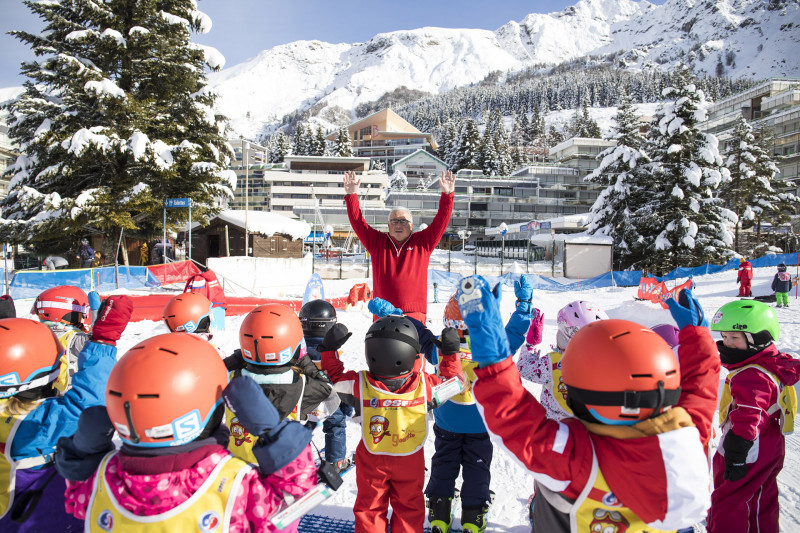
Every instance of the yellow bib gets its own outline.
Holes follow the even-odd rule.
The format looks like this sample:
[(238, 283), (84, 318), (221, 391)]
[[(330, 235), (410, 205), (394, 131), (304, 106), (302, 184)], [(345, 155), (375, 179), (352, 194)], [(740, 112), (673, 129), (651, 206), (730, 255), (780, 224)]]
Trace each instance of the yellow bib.
[(567, 413), (572, 414), (571, 410), (567, 405), (566, 401), (567, 393), (567, 388), (563, 381), (561, 369), (561, 361), (563, 354), (553, 350), (549, 355), (551, 362), (551, 369), (552, 381), (551, 385), (552, 389), (552, 394), (562, 409)]
[(409, 393), (399, 394), (375, 388), (369, 382), (365, 371), (361, 371), (359, 375), (362, 404), (362, 439), (368, 451), (378, 455), (410, 455), (423, 447), (426, 438), (427, 426), (427, 397), (424, 377), (420, 376), (417, 388)]
[(477, 367), (478, 363), (472, 360), (471, 351), (463, 344), (459, 351), (459, 355), (461, 364), (466, 381), (464, 391), (449, 400), (455, 403), (465, 405), (470, 405), (475, 404), (475, 400), (470, 388), (476, 379), (474, 371)]
[(734, 376), (746, 368), (754, 368), (766, 374), (773, 382), (778, 389), (778, 398), (776, 403), (769, 407), (768, 414), (771, 415), (780, 410), (780, 421), (782, 433), (787, 435), (794, 433), (794, 421), (797, 410), (797, 397), (795, 388), (792, 386), (784, 386), (775, 374), (761, 366), (756, 364), (750, 364), (737, 369), (730, 372), (726, 378), (720, 397), (719, 415), (720, 425), (724, 428), (730, 409), (736, 406), (731, 394), (731, 390), (730, 383)]
[(68, 389), (71, 383), (71, 375), (69, 367), (69, 350), (72, 339), (77, 332), (74, 330), (68, 330), (60, 335), (58, 339), (64, 349), (64, 352), (59, 361), (60, 367), (59, 375), (54, 383), (54, 387), (63, 395)]
[[(238, 422), (238, 418), (230, 409), (226, 407), (226, 422), (230, 431), (229, 444), (228, 449), (233, 455), (242, 460), (249, 463), (256, 464), (257, 462), (252, 450), (258, 438), (252, 435)], [(301, 408), (305, 385), (305, 377), (301, 373), (302, 386), (300, 398), (299, 402), (287, 416), (286, 418), (290, 420), (297, 420)], [(236, 376), (232, 371), (228, 379), (232, 379)]]
[(593, 457), (592, 472), (586, 486), (575, 502), (570, 513), (571, 531), (575, 532), (598, 533), (652, 533), (665, 531), (652, 528), (645, 523), (628, 508), (623, 505), (611, 491), (599, 467), (596, 456)]
[(9, 400), (3, 398), (0, 402), (0, 412), (3, 416), (0, 420), (0, 450), (3, 454), (0, 458), (0, 519), (4, 516), (13, 504), (15, 492), (15, 476), (16, 470), (38, 467), (46, 464), (52, 461), (52, 455), (27, 458), (14, 461), (11, 456), (12, 444), (15, 434), (26, 415), (5, 415), (5, 407)]
[(108, 488), (105, 473), (109, 460), (118, 452), (112, 451), (104, 458), (96, 475), (93, 489), (87, 509), (86, 531), (95, 532), (120, 532), (169, 533), (182, 531), (215, 532), (226, 533), (229, 529), (234, 502), (243, 477), (252, 467), (229, 455), (223, 458), (217, 465), (206, 480), (190, 498), (176, 507), (158, 515), (146, 516), (137, 516), (121, 506)]

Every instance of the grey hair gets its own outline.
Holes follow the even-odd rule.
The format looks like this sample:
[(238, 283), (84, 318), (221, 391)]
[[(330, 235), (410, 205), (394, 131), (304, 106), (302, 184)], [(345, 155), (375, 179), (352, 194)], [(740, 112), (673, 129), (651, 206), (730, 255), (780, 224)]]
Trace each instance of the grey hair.
[(407, 216), (412, 225), (414, 221), (412, 214), (408, 208), (404, 206), (394, 206), (392, 210), (389, 215), (389, 219), (391, 219), (394, 213), (401, 213)]

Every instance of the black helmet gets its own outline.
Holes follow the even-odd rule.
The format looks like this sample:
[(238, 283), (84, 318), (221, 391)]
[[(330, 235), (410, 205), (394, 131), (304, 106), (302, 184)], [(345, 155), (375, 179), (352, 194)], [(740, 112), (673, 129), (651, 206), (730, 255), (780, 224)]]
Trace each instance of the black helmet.
[(412, 370), (419, 353), (420, 348), (417, 330), (407, 318), (395, 315), (390, 315), (381, 318), (372, 324), (365, 337), (365, 354), (368, 367), (371, 373), (384, 377), (397, 377)]
[(780, 263), (777, 268), (779, 272), (786, 272), (787, 268), (787, 267), (784, 263)]
[(328, 301), (320, 299), (310, 301), (303, 305), (298, 315), (300, 320), (304, 336), (316, 337), (323, 338), (329, 329), (337, 322), (336, 311), (334, 307)]

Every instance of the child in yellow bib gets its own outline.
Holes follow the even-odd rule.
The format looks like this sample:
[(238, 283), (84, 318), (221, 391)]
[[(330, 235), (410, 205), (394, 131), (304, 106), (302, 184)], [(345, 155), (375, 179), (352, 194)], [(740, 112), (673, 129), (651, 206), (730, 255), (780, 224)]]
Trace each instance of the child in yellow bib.
[[(106, 406), (87, 409), (81, 416), (75, 436), (60, 439), (56, 462), (57, 470), (67, 479), (66, 508), (74, 517), (86, 520), (86, 531), (225, 531), (231, 533), (275, 530), (267, 519), (283, 502), (286, 494), (298, 497), (317, 484), (316, 470), (310, 450), (311, 430), (296, 422), (283, 421), (252, 379), (240, 376), (229, 383), (225, 367), (215, 348), (202, 338), (186, 333), (168, 333), (148, 339), (131, 348), (118, 362), (107, 381)], [(253, 448), (256, 465), (250, 465), (232, 455), (226, 448), (228, 433), (223, 421), (225, 403), (258, 442)], [(115, 429), (124, 444), (119, 451), (114, 450), (112, 438)]]
[(708, 531), (714, 533), (726, 531), (779, 531), (779, 507), (777, 477), (783, 466), (785, 451), (785, 433), (792, 431), (797, 404), (794, 386), (800, 379), (800, 361), (785, 353), (780, 352), (774, 343), (779, 339), (780, 329), (775, 310), (771, 306), (755, 300), (740, 300), (723, 305), (713, 318), (711, 328), (721, 333), (722, 341), (717, 343), (722, 365), (729, 371), (720, 396), (719, 413), (721, 428), (721, 443), (713, 457), (714, 489), (708, 521)]
[[(424, 443), (427, 436), (427, 411), (433, 387), (442, 383), (442, 378), (424, 371), (417, 330), (406, 317), (391, 315), (379, 319), (368, 329), (364, 348), (368, 371), (345, 371), (337, 352), (351, 335), (343, 324), (337, 323), (328, 331), (319, 347), (323, 368), (331, 379), (343, 401), (353, 406), (362, 424), (362, 438), (355, 452), (357, 495), (354, 508), (356, 533), (373, 533), (389, 531), (388, 506), (392, 508), (391, 533), (417, 533), (423, 530), (425, 515), (423, 488), (425, 473)], [(461, 367), (454, 359), (451, 368)]]

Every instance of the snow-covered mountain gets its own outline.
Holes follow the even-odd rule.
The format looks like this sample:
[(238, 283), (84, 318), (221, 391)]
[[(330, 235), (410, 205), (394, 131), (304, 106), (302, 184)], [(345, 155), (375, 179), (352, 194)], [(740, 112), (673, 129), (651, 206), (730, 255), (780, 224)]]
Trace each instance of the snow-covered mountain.
[(492, 71), (513, 71), (539, 64), (556, 64), (586, 56), (613, 56), (617, 64), (633, 68), (669, 68), (681, 60), (689, 62), (697, 74), (723, 74), (734, 77), (800, 76), (800, 3), (796, 0), (668, 0), (662, 5), (654, 5), (644, 0), (582, 0), (560, 12), (527, 15), (521, 22), (512, 21), (495, 30), (427, 28), (378, 34), (366, 43), (333, 44), (316, 41), (298, 41), (263, 51), (254, 58), (210, 76), (212, 86), (220, 95), (217, 108), (231, 119), (233, 129), (250, 138), (289, 112), (315, 107), (330, 120), (340, 113), (402, 86), (434, 93), (479, 81)]

